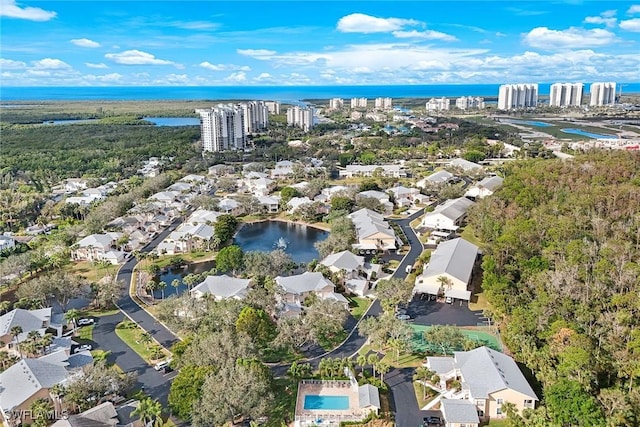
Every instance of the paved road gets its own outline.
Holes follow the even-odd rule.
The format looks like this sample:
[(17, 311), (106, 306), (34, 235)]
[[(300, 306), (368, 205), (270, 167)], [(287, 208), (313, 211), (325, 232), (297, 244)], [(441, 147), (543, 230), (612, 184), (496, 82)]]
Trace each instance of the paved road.
[[(128, 291), (133, 269), (139, 260), (132, 257), (122, 266), (118, 273), (117, 279), (125, 284), (125, 291), (118, 303), (119, 308), (127, 315), (140, 325), (143, 329), (151, 334), (164, 347), (169, 348), (179, 340), (174, 334), (157, 321), (148, 313), (139, 306), (130, 296)], [(178, 226), (182, 223), (182, 219), (177, 219), (157, 236), (148, 244), (143, 248), (144, 252), (150, 252), (170, 233)]]
[(435, 416), (442, 417), (441, 412), (433, 410), (425, 411), (419, 409), (412, 382), (415, 368), (403, 368), (401, 369), (394, 369), (387, 373), (384, 378), (391, 392), (391, 404), (395, 417), (395, 427), (419, 427), (426, 416)]
[(468, 326), (475, 326), (486, 321), (482, 311), (474, 311), (470, 310), (466, 302), (449, 304), (428, 299), (426, 295), (416, 295), (408, 305), (407, 309), (407, 313), (413, 320), (414, 324), (425, 325), (445, 325)]
[(421, 254), (424, 248), (418, 237), (410, 226), (410, 222), (422, 215), (425, 209), (420, 209), (420, 210), (405, 218), (397, 220), (396, 219), (390, 220), (399, 225), (410, 243), (410, 249), (401, 262), (397, 269), (391, 277), (404, 279), (407, 275), (406, 268), (409, 265), (414, 265), (416, 260)]
[(115, 363), (125, 372), (136, 372), (138, 375), (138, 383), (137, 388), (144, 386), (145, 392), (162, 403), (166, 408), (171, 381), (177, 372), (173, 372), (166, 375), (156, 371), (150, 366), (136, 353), (127, 346), (115, 333), (115, 326), (125, 318), (121, 312), (113, 315), (98, 317), (95, 318), (96, 322), (93, 331), (93, 339), (95, 348), (111, 352), (107, 361)]

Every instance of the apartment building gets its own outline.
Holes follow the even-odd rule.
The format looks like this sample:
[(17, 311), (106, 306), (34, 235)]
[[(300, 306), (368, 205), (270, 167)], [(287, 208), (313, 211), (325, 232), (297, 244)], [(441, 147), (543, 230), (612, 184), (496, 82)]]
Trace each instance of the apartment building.
[(499, 89), (498, 105), (498, 109), (503, 110), (521, 109), (530, 108), (536, 108), (538, 101), (538, 84), (508, 84), (506, 85), (501, 85)]
[(203, 151), (207, 152), (217, 152), (229, 150), (240, 150), (244, 149), (247, 139), (247, 127), (245, 124), (245, 114), (242, 107), (231, 105), (224, 105), (220, 104), (216, 107), (208, 109), (197, 109), (196, 112), (200, 115), (201, 129), (201, 134), (203, 145)]
[(270, 114), (274, 114), (279, 115), (281, 110), (280, 106), (281, 108), (280, 102), (276, 101), (266, 101), (264, 102)]
[(375, 99), (374, 105), (376, 109), (389, 110), (393, 108), (392, 102), (392, 98), (388, 97), (379, 97)]
[(581, 106), (584, 88), (583, 83), (556, 83), (551, 85), (549, 102), (551, 106), (565, 107), (574, 106)]
[(350, 106), (352, 109), (357, 108), (367, 108), (368, 100), (368, 99), (363, 97), (361, 98), (351, 98), (350, 102)]
[(596, 106), (610, 105), (615, 104), (616, 82), (597, 82), (591, 84), (590, 89), (590, 106)]
[(246, 103), (240, 104), (244, 117), (245, 133), (254, 133), (266, 129), (268, 125), (268, 121), (269, 109), (264, 101), (251, 101)]
[(450, 106), (450, 99), (443, 97), (441, 98), (432, 98), (426, 103), (425, 107), (427, 111), (442, 111), (449, 110)]
[(305, 132), (310, 130), (314, 125), (314, 121), (315, 109), (312, 107), (305, 107), (295, 106), (287, 109), (287, 124), (290, 126), (294, 126), (302, 128)]
[(456, 99), (456, 108), (463, 110), (472, 109), (484, 109), (485, 105), (484, 98), (480, 97), (467, 97), (463, 96)]
[(342, 109), (344, 106), (344, 100), (341, 98), (333, 98), (329, 100), (329, 109), (334, 110)]

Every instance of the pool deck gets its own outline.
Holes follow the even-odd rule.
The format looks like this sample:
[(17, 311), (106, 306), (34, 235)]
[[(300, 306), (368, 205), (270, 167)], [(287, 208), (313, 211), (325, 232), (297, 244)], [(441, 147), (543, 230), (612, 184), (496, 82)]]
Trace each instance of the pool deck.
[[(306, 423), (318, 424), (316, 420), (331, 421), (338, 421), (359, 420), (365, 417), (369, 411), (363, 411), (359, 406), (359, 398), (358, 389), (353, 387), (349, 381), (343, 380), (303, 380), (299, 383), (296, 405), (295, 419), (302, 425), (307, 425)], [(304, 409), (305, 395), (334, 396), (347, 396), (349, 399), (349, 408), (342, 410), (321, 409), (313, 410)]]

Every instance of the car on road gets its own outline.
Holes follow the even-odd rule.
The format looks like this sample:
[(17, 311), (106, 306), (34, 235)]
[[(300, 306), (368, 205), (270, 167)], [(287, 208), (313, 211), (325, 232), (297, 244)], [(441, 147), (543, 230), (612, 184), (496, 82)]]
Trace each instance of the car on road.
[(406, 321), (411, 319), (411, 317), (409, 315), (405, 314), (397, 314), (396, 317), (399, 320)]
[(434, 416), (428, 416), (423, 419), (424, 426), (438, 426), (442, 425), (442, 421), (440, 417)]
[(81, 345), (80, 345), (74, 349), (74, 353), (78, 353), (84, 351), (91, 351), (93, 348), (91, 344), (83, 344)]
[(450, 304), (454, 303), (453, 302), (453, 301), (452, 297), (446, 297), (445, 299), (445, 303)]
[(157, 371), (161, 371), (166, 367), (168, 367), (171, 361), (172, 360), (166, 360), (157, 363), (154, 365), (154, 369)]
[(77, 324), (80, 326), (85, 326), (94, 324), (95, 320), (92, 318), (80, 318), (82, 319), (78, 319)]
[(169, 365), (165, 365), (161, 370), (161, 371), (163, 374), (167, 374), (173, 372), (173, 368)]

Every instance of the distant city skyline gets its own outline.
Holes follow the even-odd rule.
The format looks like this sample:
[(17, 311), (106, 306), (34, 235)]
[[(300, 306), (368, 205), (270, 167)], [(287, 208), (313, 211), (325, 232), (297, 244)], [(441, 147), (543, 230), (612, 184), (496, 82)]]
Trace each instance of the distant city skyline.
[(221, 2), (201, 1), (40, 1), (0, 0), (0, 83), (4, 86), (297, 86), (320, 85), (493, 84), (556, 82), (640, 82), (640, 2), (567, 0), (554, 2), (454, 1), (297, 1), (225, 1)]

